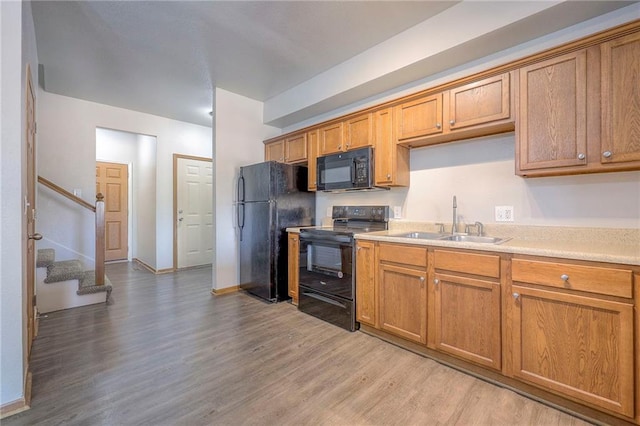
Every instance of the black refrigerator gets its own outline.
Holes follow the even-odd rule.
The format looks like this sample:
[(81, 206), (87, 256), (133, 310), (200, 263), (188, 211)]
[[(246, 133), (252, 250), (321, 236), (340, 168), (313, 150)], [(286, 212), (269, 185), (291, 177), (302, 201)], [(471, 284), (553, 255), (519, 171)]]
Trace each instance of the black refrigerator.
[(271, 303), (288, 299), (288, 243), (286, 227), (311, 226), (315, 221), (315, 194), (307, 190), (307, 167), (291, 165), (270, 161), (241, 167), (237, 183), (237, 216), (240, 262), (240, 288)]

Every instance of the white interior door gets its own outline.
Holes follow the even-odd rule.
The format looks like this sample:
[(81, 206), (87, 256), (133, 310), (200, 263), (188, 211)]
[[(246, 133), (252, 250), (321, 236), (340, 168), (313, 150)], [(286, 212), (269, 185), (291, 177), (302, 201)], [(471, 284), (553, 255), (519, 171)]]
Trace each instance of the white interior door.
[(212, 212), (213, 178), (212, 165), (211, 161), (186, 158), (178, 158), (176, 171), (177, 177), (177, 192), (176, 196), (177, 204), (177, 268), (183, 268), (211, 264), (213, 256), (213, 216)]

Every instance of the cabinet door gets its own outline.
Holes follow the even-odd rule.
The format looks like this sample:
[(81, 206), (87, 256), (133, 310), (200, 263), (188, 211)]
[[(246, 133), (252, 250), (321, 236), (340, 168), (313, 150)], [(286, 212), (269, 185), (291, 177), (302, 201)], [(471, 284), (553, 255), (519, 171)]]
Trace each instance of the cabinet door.
[(318, 130), (314, 130), (307, 133), (308, 155), (308, 191), (316, 191), (317, 187), (317, 168), (318, 146)]
[(466, 127), (479, 125), (510, 118), (510, 77), (509, 73), (499, 75), (449, 90), (449, 103), (448, 128), (454, 130)]
[(420, 343), (426, 344), (427, 294), (425, 281), (426, 271), (413, 269), (393, 265), (381, 264), (379, 270), (380, 304), (380, 323), (382, 329), (399, 336)]
[(518, 137), (517, 143), (519, 151), (517, 169), (521, 171), (582, 165), (586, 165), (586, 52), (583, 50), (531, 65), (520, 70), (520, 107)]
[(378, 327), (377, 320), (378, 298), (377, 290), (375, 284), (375, 255), (374, 251), (375, 245), (373, 242), (361, 241), (357, 241), (356, 258), (356, 319), (360, 322), (374, 327)]
[(354, 118), (350, 119), (345, 122), (344, 129), (345, 133), (344, 140), (346, 150), (354, 149), (374, 145), (374, 138), (373, 117), (371, 113), (368, 113)]
[(394, 130), (393, 123), (394, 123), (392, 107), (382, 110), (378, 111), (374, 114), (375, 134), (375, 148), (374, 152), (375, 160), (375, 181), (376, 185), (389, 186), (409, 186), (409, 148), (397, 145), (393, 134)]
[(294, 233), (289, 233), (288, 236), (288, 294), (292, 299), (292, 303), (297, 306), (298, 304), (298, 295), (299, 273), (299, 235)]
[(634, 391), (633, 306), (629, 304), (519, 286), (512, 286), (513, 297), (512, 344), (514, 375), (524, 380), (573, 399), (631, 417), (634, 412)]
[(436, 274), (433, 282), (435, 299), (435, 340), (437, 349), (485, 366), (500, 370), (501, 366), (501, 332), (500, 287), (499, 283), (446, 274)]
[(274, 161), (283, 162), (285, 161), (284, 148), (284, 139), (279, 141), (273, 142), (265, 145), (265, 161)]
[(606, 163), (616, 163), (634, 161), (640, 161), (640, 33), (637, 33), (601, 44), (602, 134), (602, 151), (601, 162)]
[(285, 162), (290, 163), (296, 163), (303, 162), (307, 160), (307, 146), (306, 133), (287, 138), (285, 141)]
[(343, 122), (332, 124), (319, 129), (319, 156), (322, 156), (343, 151)]
[(404, 141), (408, 139), (417, 138), (442, 133), (443, 129), (442, 124), (443, 113), (442, 106), (442, 92), (434, 95), (429, 96), (399, 105), (395, 107), (396, 123), (396, 135), (398, 141)]

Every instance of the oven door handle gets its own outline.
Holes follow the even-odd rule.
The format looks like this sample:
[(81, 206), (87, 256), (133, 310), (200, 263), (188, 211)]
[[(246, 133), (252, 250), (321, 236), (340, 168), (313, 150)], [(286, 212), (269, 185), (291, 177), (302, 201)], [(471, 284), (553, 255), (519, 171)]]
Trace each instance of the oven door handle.
[(333, 242), (344, 243), (348, 244), (352, 243), (352, 237), (345, 235), (329, 235), (331, 234), (321, 236), (317, 234), (313, 234), (305, 232), (300, 232), (300, 239), (309, 241), (314, 242)]
[(313, 298), (314, 298), (323, 302), (331, 304), (342, 308), (346, 310), (347, 306), (329, 298), (320, 295), (315, 293), (305, 292), (303, 292), (303, 295)]

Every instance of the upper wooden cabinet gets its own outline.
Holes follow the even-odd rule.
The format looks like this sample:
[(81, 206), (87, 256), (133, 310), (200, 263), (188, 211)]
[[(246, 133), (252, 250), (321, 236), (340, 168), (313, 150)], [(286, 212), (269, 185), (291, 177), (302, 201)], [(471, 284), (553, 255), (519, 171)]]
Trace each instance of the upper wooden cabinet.
[(582, 165), (587, 164), (587, 111), (586, 104), (587, 84), (586, 51), (582, 50), (520, 69), (520, 88), (519, 92), (520, 112), (518, 123), (518, 151), (516, 162), (518, 171), (521, 175), (527, 170)]
[(374, 145), (374, 136), (373, 113), (366, 113), (353, 118), (349, 119), (344, 122), (344, 151)]
[(344, 151), (343, 144), (344, 146), (343, 139), (343, 122), (339, 122), (318, 128), (319, 135), (318, 148), (318, 156), (322, 156), (330, 154)]
[(265, 161), (273, 161), (284, 162), (285, 156), (284, 139), (276, 141), (265, 144)]
[(289, 136), (285, 138), (265, 144), (265, 161), (277, 161), (291, 164), (307, 162), (307, 133), (302, 133)]
[(605, 166), (629, 162), (635, 162), (640, 166), (640, 32), (601, 44), (601, 63), (602, 129), (601, 161)]
[(464, 85), (439, 93), (430, 95), (395, 106), (396, 126), (396, 135), (398, 143), (414, 147), (434, 144), (461, 139), (481, 136), (514, 130), (514, 118), (512, 100), (512, 81), (513, 73), (505, 73)]
[(394, 134), (394, 117), (392, 108), (388, 108), (378, 111), (374, 114), (375, 130), (375, 148), (374, 152), (375, 170), (375, 184), (381, 186), (409, 186), (410, 170), (410, 165), (409, 148), (404, 146), (398, 146), (395, 141)]
[(318, 130), (313, 130), (308, 132), (307, 133), (307, 146), (308, 160), (307, 164), (308, 172), (308, 191), (316, 191), (317, 187), (317, 168), (318, 146)]

